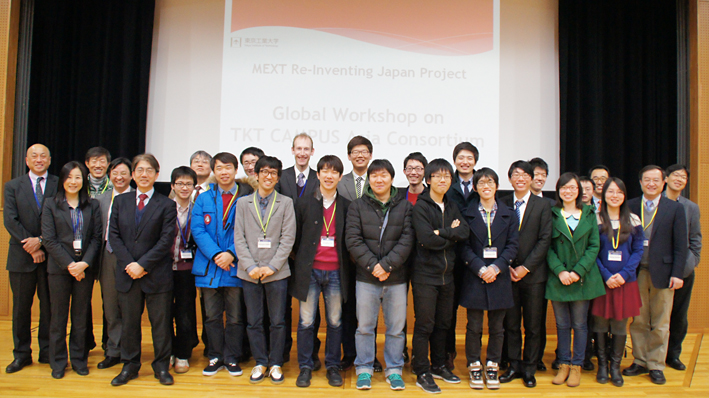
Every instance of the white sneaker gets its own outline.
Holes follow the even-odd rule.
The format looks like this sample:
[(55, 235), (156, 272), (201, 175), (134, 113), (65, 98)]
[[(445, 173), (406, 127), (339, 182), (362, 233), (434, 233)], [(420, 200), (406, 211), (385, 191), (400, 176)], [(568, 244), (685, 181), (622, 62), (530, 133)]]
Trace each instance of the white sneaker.
[(284, 382), (284, 375), (280, 366), (275, 365), (273, 366), (272, 366), (270, 370), (269, 375), (273, 384), (280, 384)]
[(177, 358), (174, 365), (174, 369), (175, 373), (186, 373), (189, 369), (189, 361), (186, 359), (181, 359)]
[(264, 379), (267, 372), (266, 366), (258, 365), (252, 369), (250, 377), (249, 382), (253, 384), (260, 383)]
[(500, 383), (498, 378), (499, 368), (497, 363), (491, 361), (487, 361), (485, 375), (486, 382), (488, 389), (500, 389)]
[(483, 374), (482, 370), (482, 366), (480, 362), (476, 361), (468, 366), (469, 376), (469, 384), (470, 388), (474, 389), (479, 390), (484, 388)]

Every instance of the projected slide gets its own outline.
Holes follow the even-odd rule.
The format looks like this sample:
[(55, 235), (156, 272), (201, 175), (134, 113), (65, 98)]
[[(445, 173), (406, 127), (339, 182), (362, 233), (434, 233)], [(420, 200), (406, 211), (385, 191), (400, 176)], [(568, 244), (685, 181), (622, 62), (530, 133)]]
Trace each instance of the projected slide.
[[(220, 131), (220, 148), (237, 152), (248, 146), (257, 146), (282, 159), (285, 167), (293, 164), (290, 146), (293, 136), (304, 131), (314, 137), (315, 159), (330, 153), (340, 156), (346, 164), (346, 144), (352, 136), (365, 135), (374, 143), (374, 158), (389, 158), (398, 172), (405, 156), (411, 151), (421, 151), (430, 159), (442, 156), (450, 161), (453, 145), (468, 140), (481, 150), (480, 164), (498, 169), (500, 93), (499, 0), (451, 0), (443, 2), (434, 0), (361, 0), (339, 1), (313, 0), (271, 0), (249, 1), (226, 0), (223, 56)], [(395, 181), (404, 181), (400, 172)]]

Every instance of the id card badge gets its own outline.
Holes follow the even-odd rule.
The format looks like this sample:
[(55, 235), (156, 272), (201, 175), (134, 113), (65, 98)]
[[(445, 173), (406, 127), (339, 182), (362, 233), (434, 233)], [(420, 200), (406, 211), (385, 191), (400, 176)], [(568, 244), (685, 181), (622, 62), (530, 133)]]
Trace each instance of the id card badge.
[(608, 254), (608, 261), (612, 261), (617, 262), (622, 261), (622, 251), (609, 251)]
[(647, 239), (646, 238), (643, 242), (643, 246), (646, 247), (650, 246), (649, 245), (649, 240)]
[(483, 257), (486, 259), (495, 259), (498, 257), (497, 254), (497, 248), (495, 247), (486, 247), (485, 249), (484, 247)]
[(334, 237), (325, 236), (321, 236), (321, 246), (324, 247), (335, 247), (335, 241)]
[(74, 240), (73, 243), (73, 247), (75, 251), (81, 251), (82, 249), (82, 241), (80, 240)]
[(271, 239), (261, 238), (258, 241), (258, 248), (261, 249), (270, 249), (271, 247)]
[(180, 258), (183, 260), (188, 260), (193, 259), (193, 255), (191, 250), (181, 250), (180, 253)]

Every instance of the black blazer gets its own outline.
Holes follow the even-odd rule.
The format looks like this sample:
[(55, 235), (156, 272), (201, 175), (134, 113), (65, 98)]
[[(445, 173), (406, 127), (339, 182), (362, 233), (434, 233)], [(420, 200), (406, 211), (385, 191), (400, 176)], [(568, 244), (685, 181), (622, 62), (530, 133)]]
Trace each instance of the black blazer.
[(171, 291), (173, 287), (172, 262), (172, 254), (170, 250), (174, 242), (176, 231), (175, 227), (177, 214), (175, 202), (163, 195), (155, 192), (144, 209), (140, 224), (136, 227), (135, 216), (137, 209), (135, 191), (115, 197), (112, 208), (110, 225), (109, 238), (112, 249), (117, 258), (116, 275), (116, 289), (120, 292), (128, 292), (134, 281), (125, 271), (125, 267), (132, 262), (136, 262), (144, 268), (147, 274), (143, 277), (135, 281), (141, 284), (141, 290), (146, 293), (161, 293)]
[[(536, 196), (532, 193), (529, 198), (522, 220), (518, 238), (519, 246), (517, 254), (511, 266), (515, 267), (522, 265), (530, 271), (520, 282), (527, 284), (545, 283), (548, 277), (548, 269), (546, 258), (551, 242), (552, 230), (552, 217), (550, 201)], [(516, 215), (514, 208), (515, 198), (513, 194), (500, 198), (501, 202), (510, 207), (512, 213)]]
[(100, 205), (98, 201), (91, 199), (87, 205), (81, 210), (83, 217), (82, 242), (82, 256), (78, 258), (74, 257), (73, 241), (74, 236), (70, 210), (66, 200), (56, 204), (54, 197), (44, 201), (42, 216), (42, 233), (46, 250), (49, 254), (47, 270), (48, 274), (69, 274), (67, 268), (73, 261), (83, 261), (90, 265), (85, 271), (87, 278), (94, 278), (99, 267), (98, 261), (103, 233), (103, 228)]
[[(39, 265), (34, 263), (31, 255), (24, 250), (21, 241), (30, 237), (38, 237), (42, 234), (41, 211), (36, 204), (33, 187), (28, 173), (9, 181), (5, 185), (4, 225), (11, 237), (9, 245), (6, 269), (11, 272), (33, 272)], [(43, 197), (46, 199), (55, 196), (59, 177), (48, 174)]]
[[(661, 196), (657, 209), (657, 213), (653, 222), (650, 244), (645, 250), (649, 250), (648, 264), (653, 286), (659, 289), (668, 288), (671, 277), (683, 278), (683, 274), (688, 250), (688, 241), (685, 210), (682, 204)], [(642, 196), (628, 201), (629, 209), (642, 219)]]
[[(322, 194), (318, 188), (314, 193), (302, 198), (295, 207), (297, 228), (294, 248), (295, 262), (289, 285), (290, 294), (299, 300), (303, 301), (307, 300), (313, 264), (322, 234), (324, 212)], [(345, 229), (346, 215), (350, 204), (349, 200), (338, 194), (335, 201), (336, 208), (335, 213), (335, 245), (340, 263), (339, 273), (340, 277), (340, 289), (344, 302), (348, 296), (348, 288), (352, 272), (350, 262), (350, 257), (345, 244)]]
[(293, 205), (295, 206), (299, 198), (311, 195), (312, 193), (316, 191), (319, 186), (319, 182), (316, 171), (310, 168), (308, 174), (304, 191), (301, 195), (302, 190), (298, 188), (295, 171), (295, 165), (282, 171), (281, 177), (275, 188), (279, 193), (289, 197), (293, 200)]

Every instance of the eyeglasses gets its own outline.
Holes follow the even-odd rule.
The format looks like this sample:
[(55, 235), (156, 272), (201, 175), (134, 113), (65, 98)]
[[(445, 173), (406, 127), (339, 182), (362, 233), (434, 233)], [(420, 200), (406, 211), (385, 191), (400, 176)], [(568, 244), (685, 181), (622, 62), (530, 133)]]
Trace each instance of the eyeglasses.
[(105, 165), (108, 163), (106, 158), (104, 157), (100, 157), (102, 158), (93, 158), (89, 159), (89, 165), (92, 166), (101, 165)]
[(352, 156), (356, 157), (361, 155), (364, 156), (368, 156), (370, 152), (368, 151), (370, 150), (354, 150), (350, 152)]
[(148, 175), (152, 175), (156, 173), (156, 170), (153, 168), (144, 168), (140, 167), (135, 169), (135, 174), (138, 175), (146, 174)]
[(484, 181), (480, 180), (482, 181), (478, 181), (477, 186), (481, 188), (487, 186), (493, 188), (497, 185), (494, 180), (490, 180)]
[(192, 163), (201, 164), (210, 164), (210, 160), (203, 158), (196, 158), (192, 160)]
[(653, 183), (658, 184), (659, 184), (663, 181), (661, 179), (657, 178), (653, 179), (649, 178), (645, 178), (641, 181), (645, 184)]
[(600, 176), (596, 176), (598, 177), (593, 177), (592, 180), (596, 183), (601, 183), (601, 184), (607, 181), (608, 177)]
[(448, 181), (452, 180), (452, 176), (448, 174), (443, 175), (433, 174), (435, 175), (431, 175), (431, 179), (441, 180)]
[(173, 185), (177, 188), (180, 189), (187, 188), (191, 189), (195, 186), (194, 185), (193, 183), (187, 183), (177, 182)]
[(415, 167), (414, 167), (408, 166), (410, 167), (406, 167), (405, 170), (406, 172), (410, 173), (414, 171), (415, 171), (418, 173), (419, 173), (423, 172), (424, 168), (419, 166)]
[(687, 175), (676, 172), (669, 175), (675, 178), (680, 180), (687, 181), (688, 177)]
[(563, 186), (558, 190), (563, 191), (575, 192), (578, 191), (578, 187), (576, 186)]
[(270, 175), (270, 176), (274, 178), (278, 177), (278, 171), (276, 170), (271, 170), (261, 169), (259, 172), (260, 176), (265, 177)]
[(254, 166), (255, 165), (257, 161), (256, 160), (252, 161), (245, 161), (241, 163), (246, 167), (250, 166)]
[(511, 175), (512, 180), (513, 179), (515, 179), (528, 177), (530, 176), (526, 173), (516, 173), (516, 172)]

